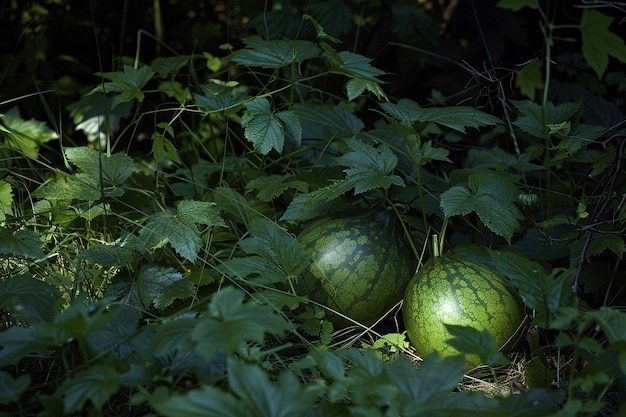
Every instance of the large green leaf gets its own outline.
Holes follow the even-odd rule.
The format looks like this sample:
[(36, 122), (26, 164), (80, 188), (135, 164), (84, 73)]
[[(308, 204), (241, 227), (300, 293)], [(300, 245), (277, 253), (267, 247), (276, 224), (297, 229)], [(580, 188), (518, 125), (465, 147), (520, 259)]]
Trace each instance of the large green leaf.
[(251, 411), (238, 399), (228, 392), (209, 385), (202, 385), (201, 387), (181, 393), (171, 395), (167, 389), (163, 386), (156, 389), (150, 400), (152, 407), (161, 414), (167, 417), (222, 417), (226, 416), (233, 417), (246, 417), (250, 416)]
[(7, 229), (0, 229), (0, 255), (10, 255), (18, 257), (23, 257), (41, 259), (45, 257), (42, 247), (39, 235), (29, 230), (18, 230), (13, 232)]
[(330, 35), (337, 38), (342, 36), (350, 30), (354, 24), (353, 12), (349, 5), (344, 0), (326, 0), (313, 2), (309, 6), (309, 12), (317, 21), (320, 27)]
[(123, 70), (114, 72), (100, 73), (102, 77), (111, 81), (100, 84), (91, 91), (90, 94), (99, 93), (109, 93), (113, 92), (120, 93), (113, 97), (112, 108), (115, 109), (120, 103), (130, 102), (136, 99), (138, 102), (142, 102), (145, 96), (142, 89), (155, 74), (148, 66), (143, 66), (138, 69), (128, 65), (124, 65)]
[(53, 318), (58, 311), (59, 306), (60, 294), (58, 290), (44, 282), (34, 278), (28, 274), (13, 276), (0, 282), (0, 309), (8, 311), (16, 319), (22, 319), (31, 323), (38, 322), (51, 322)]
[(242, 118), (241, 122), (246, 139), (252, 143), (256, 151), (264, 155), (268, 154), (273, 149), (282, 152), (285, 137), (284, 126), (271, 107), (270, 102), (265, 98), (259, 97), (250, 101), (245, 104), (246, 110)]
[(483, 126), (494, 125), (502, 123), (499, 118), (466, 106), (422, 108), (419, 104), (412, 100), (408, 99), (401, 99), (396, 103), (381, 103), (380, 105), (387, 114), (408, 128), (413, 128), (415, 123), (425, 124), (433, 122), (464, 133), (466, 127), (477, 128)]
[(22, 375), (14, 379), (11, 374), (0, 370), (0, 404), (3, 405), (19, 401), (22, 394), (29, 386), (31, 382), (31, 379), (29, 374)]
[(13, 215), (13, 199), (12, 188), (11, 184), (3, 180), (0, 180), (0, 223), (5, 221), (7, 215)]
[(374, 67), (369, 63), (373, 60), (362, 55), (346, 51), (336, 52), (326, 44), (321, 45), (325, 51), (325, 55), (330, 62), (331, 72), (347, 76), (352, 78), (347, 85), (348, 100), (352, 100), (362, 93), (366, 89), (372, 92), (380, 99), (386, 97), (380, 85), (382, 81), (376, 78), (386, 73)]
[(65, 148), (65, 155), (70, 162), (77, 166), (80, 171), (84, 176), (81, 178), (87, 178), (89, 183), (96, 186), (103, 185), (105, 192), (111, 192), (129, 178), (134, 171), (134, 162), (132, 158), (125, 153), (120, 152), (108, 156), (96, 150), (90, 149), (86, 147)]
[(20, 117), (18, 106), (9, 109), (5, 114), (0, 114), (0, 139), (10, 147), (18, 150), (28, 157), (33, 158), (37, 158), (40, 146), (47, 142), (58, 138), (58, 134), (52, 130), (48, 128), (45, 122), (34, 120), (25, 120)]
[(85, 405), (89, 402), (99, 411), (104, 404), (112, 395), (116, 393), (120, 386), (120, 375), (118, 371), (110, 365), (102, 363), (98, 363), (84, 370), (77, 372), (69, 378), (65, 379), (54, 395), (62, 395), (65, 412), (69, 414), (78, 412), (85, 409)]
[(228, 358), (228, 380), (232, 390), (246, 407), (252, 411), (251, 415), (270, 417), (295, 417), (308, 415), (324, 390), (324, 386), (317, 384), (302, 384), (291, 371), (285, 371), (278, 378), (276, 382), (271, 382), (266, 371), (256, 365), (246, 364), (235, 358)]
[(453, 338), (446, 341), (452, 347), (465, 354), (476, 355), (480, 358), (480, 363), (493, 367), (500, 365), (508, 365), (510, 362), (503, 353), (499, 351), (495, 344), (494, 338), (487, 328), (480, 331), (472, 327), (459, 325), (445, 324), (446, 329)]
[(146, 266), (141, 269), (126, 295), (133, 305), (137, 306), (146, 307), (152, 305), (156, 308), (163, 309), (169, 306), (177, 299), (185, 299), (191, 297), (195, 292), (195, 286), (179, 272), (172, 268), (167, 268), (155, 266)]
[(337, 162), (348, 167), (345, 171), (347, 178), (337, 181), (333, 181), (331, 185), (312, 192), (307, 202), (309, 204), (336, 198), (353, 189), (356, 194), (361, 194), (376, 188), (387, 189), (393, 185), (404, 187), (405, 183), (400, 176), (392, 174), (399, 160), (387, 145), (381, 144), (376, 147), (356, 139), (349, 139), (345, 141), (352, 150), (337, 159)]
[(244, 301), (245, 294), (241, 291), (232, 287), (225, 287), (214, 294), (206, 314), (193, 329), (192, 338), (197, 343), (196, 350), (204, 359), (209, 360), (220, 350), (227, 356), (234, 353), (247, 351), (249, 342), (251, 341), (261, 344), (265, 341), (266, 334), (282, 334), (291, 327), (290, 323), (284, 318), (278, 314), (273, 306), (258, 303), (254, 300)]
[(277, 69), (295, 63), (301, 63), (306, 60), (314, 58), (320, 54), (321, 50), (315, 43), (305, 40), (265, 40), (248, 38), (243, 40), (246, 46), (244, 49), (233, 52), (229, 57), (232, 61), (242, 65), (257, 67)]
[(613, 56), (623, 63), (626, 63), (626, 46), (624, 39), (609, 30), (614, 18), (592, 9), (584, 9), (581, 21), (580, 28), (582, 35), (582, 51), (585, 58), (589, 64), (601, 79), (608, 66), (609, 56)]
[(456, 185), (441, 194), (441, 207), (446, 217), (457, 215), (466, 215), (472, 212), (476, 212), (482, 222), (494, 233), (510, 240), (514, 232), (519, 226), (519, 220), (523, 217), (515, 203), (520, 193), (519, 189), (509, 180), (492, 174), (473, 174), (468, 177), (468, 185)]

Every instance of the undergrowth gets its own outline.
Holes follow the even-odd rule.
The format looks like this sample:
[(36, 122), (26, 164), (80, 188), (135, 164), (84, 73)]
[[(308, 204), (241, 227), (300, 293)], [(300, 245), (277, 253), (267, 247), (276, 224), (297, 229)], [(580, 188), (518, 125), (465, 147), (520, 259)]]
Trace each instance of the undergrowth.
[[(626, 329), (624, 264), (626, 211), (624, 102), (626, 46), (618, 35), (624, 10), (604, 10), (599, 3), (575, 2), (562, 11), (560, 1), (428, 2), (325, 1), (258, 5), (254, 2), (155, 2), (145, 17), (128, 2), (118, 11), (93, 1), (86, 6), (51, 0), (5, 5), (15, 44), (4, 44), (0, 128), (0, 416), (182, 416), (593, 416), (626, 415)], [(419, 261), (431, 256), (430, 235), (443, 236), (442, 246), (505, 274), (522, 298), (528, 315), (520, 344), (504, 365), (466, 370), (464, 354), (493, 354), (493, 342), (460, 328), (455, 341), (462, 355), (419, 357), (407, 339), (398, 305), (371, 327), (358, 325), (336, 330), (326, 318), (328, 307), (311, 302), (290, 285), (311, 262), (294, 237), (308, 221), (330, 212), (376, 205), (393, 206)], [(54, 41), (71, 29), (57, 26), (67, 12), (77, 18), (74, 39), (95, 35), (95, 65), (86, 55), (69, 55)], [(119, 29), (119, 45), (109, 45), (112, 27)], [(126, 32), (138, 15), (137, 33)], [(172, 22), (186, 12), (180, 26)]]

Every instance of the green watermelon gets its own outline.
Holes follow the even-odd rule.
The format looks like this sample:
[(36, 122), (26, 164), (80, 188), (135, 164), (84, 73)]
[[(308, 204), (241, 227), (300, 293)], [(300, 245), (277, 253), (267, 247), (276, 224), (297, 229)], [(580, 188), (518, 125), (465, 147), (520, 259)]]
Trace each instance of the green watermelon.
[(336, 327), (343, 327), (351, 323), (341, 315), (365, 325), (371, 325), (402, 299), (406, 286), (413, 275), (417, 266), (414, 255), (406, 241), (402, 230), (393, 214), (384, 208), (377, 207), (357, 214), (348, 214), (326, 217), (312, 223), (299, 234), (297, 240), (311, 256), (312, 262), (295, 284), (296, 292), (339, 313), (327, 315)]
[[(445, 342), (451, 338), (444, 324), (451, 324), (469, 326), (479, 330), (488, 329), (494, 338), (497, 348), (509, 347), (524, 318), (524, 313), (520, 299), (507, 283), (505, 278), (487, 267), (453, 255), (442, 255), (430, 259), (419, 270), (408, 284), (403, 303), (403, 317), (409, 339), (419, 354), (423, 356), (436, 351), (443, 357), (459, 353)], [(468, 365), (478, 365), (479, 361), (477, 356), (467, 355)]]

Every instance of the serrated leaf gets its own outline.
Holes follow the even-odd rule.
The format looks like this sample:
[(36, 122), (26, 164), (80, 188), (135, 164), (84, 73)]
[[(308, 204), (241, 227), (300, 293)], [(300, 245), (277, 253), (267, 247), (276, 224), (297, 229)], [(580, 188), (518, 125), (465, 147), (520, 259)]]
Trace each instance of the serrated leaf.
[(510, 240), (514, 232), (519, 226), (519, 221), (523, 216), (515, 204), (520, 191), (510, 180), (487, 174), (473, 174), (468, 177), (468, 187), (460, 185), (454, 186), (440, 195), (440, 205), (446, 217), (457, 215), (466, 215), (472, 212), (476, 212), (482, 222), (494, 233)]
[(347, 96), (349, 101), (353, 101), (354, 99), (358, 97), (366, 90), (374, 94), (378, 100), (386, 100), (387, 98), (379, 83), (369, 80), (358, 78), (353, 78), (347, 82), (346, 89)]
[(503, 353), (499, 351), (495, 344), (494, 338), (486, 328), (480, 331), (472, 327), (448, 324), (444, 324), (449, 334), (453, 337), (445, 342), (460, 352), (472, 355), (476, 355), (480, 358), (480, 363), (493, 367), (501, 365), (508, 365), (510, 362)]
[(353, 78), (372, 82), (377, 84), (382, 82), (377, 77), (385, 74), (385, 72), (371, 65), (372, 59), (349, 51), (334, 52), (328, 44), (321, 44), (326, 53), (326, 57), (329, 59), (332, 73), (344, 75)]
[(115, 109), (119, 104), (135, 100), (142, 102), (145, 96), (142, 89), (155, 74), (148, 66), (143, 66), (138, 69), (128, 65), (124, 65), (122, 71), (99, 73), (104, 78), (112, 81), (96, 86), (89, 94), (100, 93), (108, 93), (115, 92), (120, 93), (113, 98), (111, 109)]
[(571, 273), (562, 273), (555, 277), (547, 276), (540, 264), (522, 257), (512, 252), (487, 250), (492, 262), (490, 266), (506, 277), (519, 292), (524, 304), (535, 311), (533, 323), (542, 328), (554, 328), (558, 323), (557, 319), (560, 314), (560, 307), (572, 306), (576, 301), (570, 289), (572, 277)]
[(621, 260), (626, 250), (626, 245), (622, 236), (618, 235), (597, 235), (587, 243), (587, 237), (591, 232), (588, 231), (583, 234), (571, 245), (570, 262), (570, 266), (576, 267), (580, 259), (582, 250), (585, 249), (585, 259), (589, 259), (592, 257), (600, 254), (607, 250), (613, 252)]
[(301, 384), (297, 377), (290, 371), (285, 371), (277, 378), (276, 382), (271, 381), (266, 371), (256, 365), (246, 364), (234, 357), (228, 359), (228, 379), (231, 389), (251, 411), (251, 415), (255, 415), (267, 417), (284, 417), (305, 416), (313, 408), (324, 388), (320, 385), (315, 384), (307, 385)]
[(405, 186), (401, 178), (395, 175), (390, 175), (396, 167), (398, 160), (396, 156), (387, 145), (381, 144), (376, 148), (362, 141), (355, 139), (348, 139), (345, 143), (353, 150), (336, 159), (339, 164), (350, 167), (345, 170), (348, 179), (353, 181), (356, 195), (374, 188), (387, 188), (393, 184), (401, 186)]
[(300, 103), (293, 106), (292, 111), (297, 115), (302, 127), (302, 139), (314, 139), (327, 141), (330, 138), (339, 138), (351, 136), (361, 131), (365, 125), (358, 117), (339, 106), (326, 104), (322, 105), (305, 103)]
[(21, 257), (40, 259), (45, 257), (39, 236), (35, 233), (29, 230), (19, 230), (12, 232), (6, 229), (0, 229), (0, 254)]
[(409, 99), (402, 99), (395, 103), (382, 103), (380, 104), (385, 112), (408, 128), (412, 128), (415, 123), (436, 123), (465, 134), (465, 127), (478, 128), (482, 126), (495, 125), (502, 123), (499, 118), (466, 106), (443, 107), (437, 108), (422, 108), (415, 102)]
[(244, 301), (245, 294), (241, 291), (232, 287), (225, 287), (214, 294), (207, 312), (202, 321), (198, 322), (192, 333), (192, 338), (197, 344), (196, 351), (208, 361), (220, 350), (227, 356), (247, 349), (249, 341), (260, 343), (264, 342), (266, 334), (282, 334), (291, 327), (289, 322), (277, 313), (274, 307), (270, 305), (260, 304), (254, 300)]
[(176, 75), (180, 69), (189, 63), (191, 57), (186, 55), (177, 55), (179, 56), (165, 57), (157, 57), (151, 62), (150, 67), (159, 77), (164, 78), (172, 75)]
[(585, 9), (582, 16), (580, 26), (582, 37), (582, 49), (583, 55), (589, 64), (594, 70), (600, 79), (605, 72), (608, 65), (609, 56), (613, 56), (621, 62), (626, 64), (626, 46), (623, 39), (609, 30), (614, 18), (606, 15), (595, 10)]
[(303, 61), (317, 57), (321, 51), (319, 47), (313, 42), (304, 40), (272, 40), (250, 39), (244, 39), (245, 49), (240, 50), (233, 52), (230, 56), (231, 60), (239, 64), (255, 67), (270, 68), (277, 69), (295, 63), (302, 63)]
[(539, 104), (529, 100), (525, 100), (519, 101), (511, 100), (511, 102), (522, 115), (512, 123), (527, 133), (540, 138), (544, 138), (544, 131), (549, 132), (548, 125), (556, 126), (567, 121), (576, 122), (583, 108), (583, 104), (581, 100), (574, 102), (563, 103), (556, 105), (550, 102), (546, 103), (545, 107), (546, 127), (542, 123), (543, 118), (542, 113), (542, 108)]
[(241, 124), (244, 129), (244, 135), (248, 141), (252, 142), (255, 150), (264, 155), (268, 154), (273, 148), (282, 153), (285, 137), (284, 128), (280, 120), (274, 113), (269, 102), (266, 98), (259, 97), (250, 101), (245, 104), (246, 110), (242, 118)]
[(101, 179), (105, 186), (116, 186), (121, 184), (132, 175), (134, 170), (133, 159), (125, 153), (116, 153), (108, 156), (96, 150), (90, 149), (86, 147), (76, 147), (72, 148), (66, 148), (64, 153), (69, 161), (78, 167), (81, 172), (89, 177)]
[(171, 212), (160, 212), (151, 215), (148, 221), (140, 231), (139, 236), (148, 248), (153, 247), (159, 247), (168, 241), (178, 254), (189, 261), (194, 262), (202, 244), (199, 231), (195, 223), (179, 218)]
[(186, 224), (191, 224), (196, 223), (211, 226), (218, 226), (227, 227), (220, 215), (216, 203), (191, 200), (182, 200), (177, 206), (177, 210), (176, 217), (182, 222)]
[(391, 381), (410, 399), (418, 403), (423, 403), (444, 396), (448, 396), (451, 391), (457, 387), (465, 372), (465, 360), (461, 355), (448, 357), (441, 359), (436, 353), (426, 357), (418, 369), (404, 356), (400, 356), (386, 367), (387, 372)]
[(58, 313), (60, 294), (58, 290), (44, 282), (36, 279), (28, 274), (23, 274), (10, 277), (0, 282), (0, 309), (5, 310), (11, 313), (12, 317), (29, 321), (31, 324), (35, 322), (51, 322), (55, 314)]
[(154, 305), (155, 308), (162, 309), (168, 307), (177, 299), (184, 299), (193, 295), (195, 291), (195, 287), (189, 280), (185, 279), (181, 273), (172, 268), (152, 267), (143, 267), (137, 277), (136, 286), (137, 296), (141, 300), (143, 305)]
[(268, 202), (281, 195), (289, 189), (294, 189), (300, 192), (304, 193), (309, 190), (309, 186), (307, 182), (293, 179), (293, 174), (287, 174), (281, 175), (276, 173), (275, 175), (265, 176), (261, 176), (253, 179), (246, 184), (246, 190), (255, 190), (258, 198), (262, 201)]
[(58, 134), (47, 127), (46, 123), (32, 119), (28, 120), (24, 120), (20, 115), (18, 106), (12, 108), (0, 115), (0, 138), (4, 138), (8, 146), (18, 150), (30, 158), (37, 158), (40, 146), (45, 143), (58, 138)]
[(246, 88), (213, 82), (213, 83), (201, 85), (200, 87), (202, 94), (193, 93), (195, 103), (204, 111), (224, 111), (230, 109), (235, 110), (249, 100)]
[(100, 409), (111, 396), (116, 393), (120, 386), (120, 376), (116, 369), (109, 365), (102, 363), (97, 363), (82, 371), (77, 372), (76, 374), (64, 380), (56, 392), (63, 396), (64, 411), (67, 413), (74, 413), (83, 410), (87, 402), (91, 402), (96, 409)]

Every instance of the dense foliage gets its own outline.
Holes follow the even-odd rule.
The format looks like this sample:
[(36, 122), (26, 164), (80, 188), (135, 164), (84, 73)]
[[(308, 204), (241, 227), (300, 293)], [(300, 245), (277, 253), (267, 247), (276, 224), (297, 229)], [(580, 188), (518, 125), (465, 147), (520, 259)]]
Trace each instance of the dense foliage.
[[(0, 297), (0, 415), (13, 416), (419, 416), (599, 416), (626, 415), (626, 279), (624, 266), (626, 211), (625, 138), (626, 46), (622, 35), (625, 12), (621, 3), (553, 0), (443, 1), (326, 0), (322, 1), (171, 0), (135, 1), (30, 0), (5, 2), (0, 12)], [(293, 237), (320, 216), (375, 206), (389, 208), (411, 247), (413, 262), (422, 264), (434, 254), (453, 248), (458, 255), (503, 274), (520, 295), (529, 320), (517, 349), (507, 357), (497, 353), (492, 335), (465, 326), (451, 326), (452, 344), (463, 355), (419, 357), (408, 341), (399, 309), (384, 312), (376, 326), (356, 325), (334, 330), (328, 307), (292, 290), (312, 256)], [(463, 354), (496, 359), (467, 372)], [(436, 234), (442, 247), (428, 244)]]

